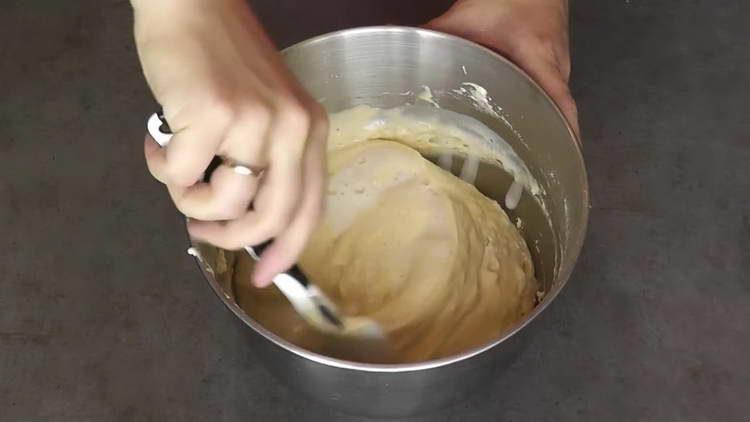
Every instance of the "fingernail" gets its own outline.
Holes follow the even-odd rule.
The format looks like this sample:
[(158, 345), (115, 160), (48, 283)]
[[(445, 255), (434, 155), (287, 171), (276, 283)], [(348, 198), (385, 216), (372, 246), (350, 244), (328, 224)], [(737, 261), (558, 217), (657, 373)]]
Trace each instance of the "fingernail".
[(267, 286), (271, 284), (272, 278), (267, 275), (260, 272), (256, 269), (253, 274), (252, 279), (253, 284), (257, 287), (262, 288)]
[(271, 284), (272, 280), (271, 280), (266, 277), (260, 277), (256, 276), (254, 277), (253, 278), (253, 284), (257, 287), (262, 288), (266, 287)]

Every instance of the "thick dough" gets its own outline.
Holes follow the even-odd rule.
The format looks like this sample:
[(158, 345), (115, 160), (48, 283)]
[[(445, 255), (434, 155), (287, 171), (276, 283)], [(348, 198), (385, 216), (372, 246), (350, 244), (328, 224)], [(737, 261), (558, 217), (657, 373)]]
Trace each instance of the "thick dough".
[(536, 288), (531, 260), (526, 244), (501, 208), (470, 185), (426, 160), (416, 150), (392, 141), (371, 141), (354, 144), (329, 153), (329, 183), (327, 210), (324, 222), (314, 235), (300, 262), (304, 271), (340, 305), (344, 314), (371, 317), (382, 325), (396, 349), (405, 361), (416, 361), (450, 355), (491, 341), (533, 307)]
[[(300, 264), (305, 273), (338, 304), (343, 314), (372, 317), (384, 328), (401, 362), (414, 362), (449, 356), (493, 341), (533, 308), (537, 286), (529, 251), (523, 239), (500, 206), (480, 193), (476, 188), (430, 162), (409, 146), (387, 140), (368, 140), (338, 147), (329, 152), (329, 183), (325, 218), (303, 253)], [(238, 292), (238, 300), (248, 313), (278, 335), (300, 346), (325, 353), (324, 340), (296, 316), (279, 293), (248, 288)], [(249, 276), (249, 259), (240, 259), (236, 270), (244, 280)]]

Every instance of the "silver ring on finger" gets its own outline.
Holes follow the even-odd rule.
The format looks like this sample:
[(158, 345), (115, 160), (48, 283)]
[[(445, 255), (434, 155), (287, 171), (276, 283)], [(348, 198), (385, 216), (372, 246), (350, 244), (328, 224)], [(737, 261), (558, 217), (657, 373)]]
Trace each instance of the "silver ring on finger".
[(248, 176), (261, 177), (265, 170), (266, 169), (251, 166), (234, 160), (226, 157), (222, 157), (222, 164), (231, 168), (234, 173), (244, 176)]

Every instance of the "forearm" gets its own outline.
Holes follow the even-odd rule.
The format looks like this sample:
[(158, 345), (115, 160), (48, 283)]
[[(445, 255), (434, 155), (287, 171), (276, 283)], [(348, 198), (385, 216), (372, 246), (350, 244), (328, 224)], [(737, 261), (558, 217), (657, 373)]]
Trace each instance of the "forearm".
[[(144, 149), (149, 170), (156, 179), (165, 184), (177, 208), (191, 219), (188, 228), (193, 238), (230, 250), (274, 240), (255, 268), (254, 281), (261, 286), (268, 285), (276, 274), (289, 268), (298, 258), (317, 221), (322, 205), (325, 176), (325, 150), (327, 135), (327, 117), (324, 110), (300, 87), (244, 0), (131, 0), (135, 16), (135, 40), (144, 75), (175, 136), (164, 149), (147, 137)], [(263, 178), (239, 174), (229, 165), (219, 166), (206, 183), (201, 182), (208, 166), (217, 155), (251, 169), (268, 169)]]

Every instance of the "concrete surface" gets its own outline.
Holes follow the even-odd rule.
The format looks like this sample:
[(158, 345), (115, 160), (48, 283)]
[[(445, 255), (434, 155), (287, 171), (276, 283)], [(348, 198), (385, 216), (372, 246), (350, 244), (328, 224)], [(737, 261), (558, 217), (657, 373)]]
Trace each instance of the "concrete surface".
[[(489, 401), (479, 399), (412, 421), (747, 420), (750, 409), (750, 281), (750, 120), (747, 116), (750, 55), (750, 7), (743, 1), (579, 0), (573, 3), (574, 92), (579, 102), (594, 201), (588, 241), (572, 281), (562, 295), (534, 325), (538, 330), (529, 351), (495, 383)], [(127, 1), (86, 0), (74, 2), (5, 0), (0, 7), (0, 230), (2, 240), (0, 294), (0, 421), (152, 421), (181, 420), (333, 421), (356, 420), (291, 395), (255, 358), (243, 336), (243, 329), (214, 297), (183, 250), (185, 239), (180, 219), (162, 188), (147, 176), (140, 151), (144, 119), (154, 106), (140, 73), (130, 33), (131, 17)], [(415, 2), (338, 2), (349, 6), (333, 11), (333, 2), (266, 1), (256, 1), (281, 46), (335, 28), (381, 22), (401, 22), (399, 9), (413, 9)], [(409, 24), (422, 20), (413, 12), (404, 12)], [(423, 1), (438, 10), (448, 3)]]

